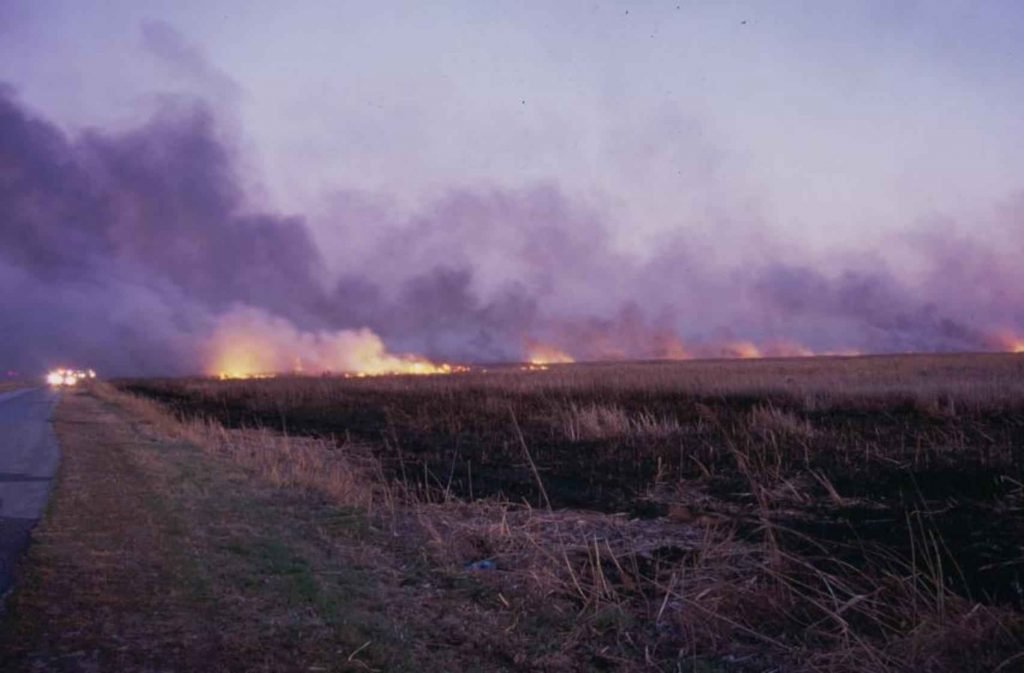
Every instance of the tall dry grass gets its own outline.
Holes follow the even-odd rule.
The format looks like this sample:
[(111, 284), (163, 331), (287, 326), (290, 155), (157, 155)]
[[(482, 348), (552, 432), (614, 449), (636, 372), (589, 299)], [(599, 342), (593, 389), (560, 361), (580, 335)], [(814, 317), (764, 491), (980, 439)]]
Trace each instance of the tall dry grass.
[(219, 458), (226, 459), (251, 471), (277, 486), (302, 489), (318, 493), (344, 505), (371, 509), (380, 502), (388, 502), (395, 495), (380, 478), (381, 470), (372, 453), (353, 444), (339, 446), (334, 442), (306, 437), (292, 437), (267, 428), (228, 429), (215, 421), (205, 418), (180, 418), (152, 400), (124, 393), (105, 383), (92, 384), (92, 391), (101, 399), (127, 410), (152, 432), (167, 438), (188, 442)]
[(680, 424), (676, 419), (661, 417), (645, 410), (632, 415), (619, 405), (594, 403), (583, 405), (571, 402), (558, 412), (556, 424), (570, 441), (576, 441), (600, 439), (616, 439), (629, 436), (638, 437), (666, 437), (680, 431)]

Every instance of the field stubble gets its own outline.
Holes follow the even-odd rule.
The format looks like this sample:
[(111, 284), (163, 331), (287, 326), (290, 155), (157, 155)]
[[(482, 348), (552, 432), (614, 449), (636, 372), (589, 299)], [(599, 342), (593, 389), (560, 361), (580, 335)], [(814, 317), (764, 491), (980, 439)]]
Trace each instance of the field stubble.
[[(255, 381), (157, 380), (120, 382), (121, 389), (159, 401), (175, 412), (192, 441), (237, 459), (280, 485), (313, 489), (368, 511), (440, 564), (459, 570), (483, 559), (498, 570), (485, 576), (506, 609), (525, 618), (541, 601), (553, 601), (573, 624), (562, 651), (612, 669), (758, 670), (785, 665), (787, 670), (856, 671), (921, 670), (946, 671), (1019, 670), (1024, 642), (1024, 358), (1004, 354), (814, 359), (782, 361), (601, 364), (554, 367), (541, 373), (503, 369), (444, 377), (392, 377), (375, 379), (285, 378)], [(138, 398), (140, 413), (163, 413)]]

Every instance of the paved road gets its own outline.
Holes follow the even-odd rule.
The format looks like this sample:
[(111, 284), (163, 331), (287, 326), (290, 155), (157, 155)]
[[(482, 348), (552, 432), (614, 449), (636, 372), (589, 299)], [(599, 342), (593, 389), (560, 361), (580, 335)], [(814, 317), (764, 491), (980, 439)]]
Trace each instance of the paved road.
[(13, 564), (28, 542), (29, 532), (44, 511), (59, 458), (57, 441), (49, 420), (59, 394), (45, 388), (35, 388), (0, 394), (0, 598), (6, 593), (11, 585)]

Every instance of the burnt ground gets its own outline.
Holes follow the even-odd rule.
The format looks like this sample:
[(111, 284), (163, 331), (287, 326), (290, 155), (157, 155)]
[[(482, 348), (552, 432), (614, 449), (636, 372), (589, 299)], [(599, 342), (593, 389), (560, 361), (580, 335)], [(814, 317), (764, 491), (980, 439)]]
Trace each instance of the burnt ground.
[[(724, 516), (748, 536), (764, 535), (766, 522), (785, 549), (830, 561), (938, 564), (946, 584), (972, 600), (1024, 609), (1024, 397), (972, 397), (973, 393), (918, 391), (913, 387), (809, 395), (798, 387), (706, 392), (669, 386), (645, 387), (643, 376), (616, 377), (611, 368), (584, 385), (531, 377), (535, 374), (506, 375), (497, 385), (480, 376), (451, 377), (443, 383), (403, 379), (390, 384), (371, 380), (301, 379), (231, 382), (175, 380), (121, 382), (122, 389), (161, 401), (185, 417), (206, 416), (232, 427), (265, 426), (287, 432), (371, 444), (389, 477), (403, 480), (427, 498), (453, 493), (463, 498), (498, 497), (540, 505), (542, 500), (517, 432), (517, 424), (553, 507), (627, 512), (642, 517), (674, 516), (683, 505), (689, 516)], [(626, 418), (647, 417), (671, 421), (666, 428), (651, 433), (632, 427), (599, 427), (574, 438), (563, 430), (568, 409), (615, 408)], [(1010, 376), (1020, 371), (1020, 359), (1005, 360)], [(934, 386), (936, 376), (926, 371), (914, 375)]]

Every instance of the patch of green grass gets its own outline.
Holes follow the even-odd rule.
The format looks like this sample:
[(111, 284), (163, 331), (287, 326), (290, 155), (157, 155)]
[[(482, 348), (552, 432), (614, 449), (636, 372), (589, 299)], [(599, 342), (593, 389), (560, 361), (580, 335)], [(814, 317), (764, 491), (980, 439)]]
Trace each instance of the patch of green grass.
[(604, 607), (598, 610), (593, 617), (593, 625), (596, 630), (603, 632), (607, 631), (614, 632), (624, 630), (631, 627), (635, 624), (635, 617), (617, 605), (612, 604)]
[(365, 512), (354, 507), (334, 506), (324, 506), (316, 512), (310, 518), (311, 523), (331, 535), (339, 535), (353, 539), (361, 539), (367, 536), (371, 531), (368, 518)]
[(308, 562), (291, 547), (280, 540), (272, 539), (256, 539), (240, 546), (241, 554), (251, 559), (256, 572), (263, 575), (296, 575), (310, 572)]

